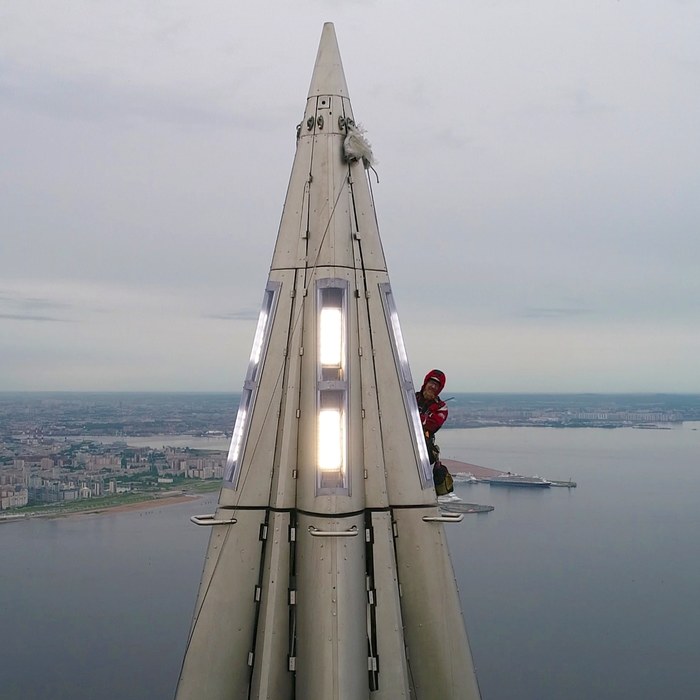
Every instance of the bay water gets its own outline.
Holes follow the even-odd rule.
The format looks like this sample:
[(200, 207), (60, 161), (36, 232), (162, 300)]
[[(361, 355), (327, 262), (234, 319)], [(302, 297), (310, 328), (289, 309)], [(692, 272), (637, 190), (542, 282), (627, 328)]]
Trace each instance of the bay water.
[[(670, 430), (506, 428), (440, 431), (442, 456), (500, 469), (578, 482), (577, 489), (515, 489), (459, 484), (456, 491), (465, 501), (496, 506), (491, 513), (466, 515), (462, 523), (446, 527), (483, 700), (650, 700), (663, 695), (679, 700), (700, 698), (700, 520), (700, 424), (688, 423)], [(188, 522), (191, 514), (214, 512), (215, 494), (188, 503), (127, 512), (76, 516), (52, 520), (37, 519), (0, 525), (0, 699), (5, 700), (162, 700), (173, 698), (210, 531)], [(159, 437), (155, 446), (172, 443)]]

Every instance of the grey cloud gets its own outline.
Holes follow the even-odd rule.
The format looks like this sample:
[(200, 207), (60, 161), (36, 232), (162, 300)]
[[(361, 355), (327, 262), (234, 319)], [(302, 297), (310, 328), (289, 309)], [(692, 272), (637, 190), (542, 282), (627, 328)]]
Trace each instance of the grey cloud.
[(21, 321), (53, 322), (72, 322), (66, 319), (56, 317), (24, 314), (20, 314), (0, 313), (0, 319), (8, 320)]
[(549, 319), (576, 317), (593, 313), (591, 309), (569, 307), (527, 307), (515, 315), (525, 318), (551, 318)]
[(459, 150), (465, 148), (469, 143), (473, 143), (473, 139), (466, 137), (464, 133), (460, 132), (455, 129), (448, 127), (435, 133), (435, 141), (447, 149)]
[(206, 318), (220, 320), (242, 320), (246, 321), (251, 320), (257, 320), (259, 312), (255, 310), (243, 310), (214, 314), (209, 314), (204, 317)]
[(71, 308), (69, 304), (44, 298), (23, 296), (0, 290), (0, 319), (20, 321), (59, 322), (69, 322), (69, 319), (46, 313), (54, 310)]
[(580, 117), (587, 117), (602, 114), (614, 110), (611, 106), (596, 99), (586, 87), (579, 87), (573, 90), (564, 91), (563, 96), (565, 103), (574, 115)]
[(129, 118), (147, 119), (160, 123), (174, 123), (192, 126), (202, 125), (263, 131), (278, 125), (276, 121), (262, 114), (241, 113), (229, 108), (222, 100), (206, 99), (206, 94), (194, 94), (184, 89), (177, 91), (163, 87), (151, 89), (135, 86), (120, 85), (92, 77), (68, 77), (47, 72), (32, 72), (3, 64), (0, 74), (0, 105), (65, 119), (101, 122), (119, 122)]
[(35, 297), (24, 297), (10, 293), (4, 292), (0, 292), (0, 304), (8, 304), (29, 309), (48, 309), (67, 308), (69, 304), (62, 302), (53, 301), (48, 299)]
[[(38, 3), (14, 3), (0, 58), (0, 100), (5, 140), (0, 146), (0, 250), (0, 342), (17, 345), (16, 380), (2, 355), (8, 385), (123, 388), (122, 370), (146, 386), (219, 386), (222, 374), (247, 367), (251, 337), (235, 330), (254, 327), (294, 153), (294, 127), (303, 110), (325, 3), (343, 7), (336, 25), (356, 117), (365, 127), (380, 164), (381, 185), (376, 188), (378, 219), (402, 322), (415, 331), (411, 354), (428, 359), (448, 348), (438, 340), (461, 333), (477, 336), (468, 362), (454, 356), (465, 387), (497, 388), (510, 381), (537, 390), (561, 380), (560, 389), (599, 382), (598, 355), (573, 378), (562, 379), (555, 369), (568, 359), (552, 339), (615, 334), (623, 324), (628, 335), (658, 336), (658, 367), (673, 352), (691, 358), (672, 371), (692, 375), (698, 340), (700, 210), (696, 193), (698, 91), (692, 89), (700, 63), (690, 0), (675, 0), (658, 13), (631, 3), (583, 4), (576, 17), (550, 14), (551, 2), (522, 6), (512, 0), (470, 5), (470, 22), (461, 22), (464, 4), (454, 3), (436, 20), (412, 2), (400, 14), (373, 0), (315, 0), (270, 16), (263, 4), (247, 4), (245, 22), (229, 23), (241, 13), (218, 0), (194, 11), (180, 6), (132, 12), (109, 0), (94, 15), (79, 3), (81, 23), (62, 7), (37, 27)], [(217, 337), (207, 369), (193, 375), (188, 349), (172, 354), (172, 368), (155, 377), (148, 363), (193, 331), (192, 323)], [(493, 372), (479, 367), (479, 358), (500, 357), (505, 333), (542, 346), (530, 368), (507, 359)], [(54, 377), (42, 381), (19, 373), (29, 352), (55, 367)], [(109, 369), (83, 378), (75, 372), (74, 356), (85, 348)], [(128, 369), (114, 368), (115, 338), (136, 337)], [(649, 373), (630, 362), (618, 385), (646, 387)], [(436, 259), (428, 268), (426, 250)]]

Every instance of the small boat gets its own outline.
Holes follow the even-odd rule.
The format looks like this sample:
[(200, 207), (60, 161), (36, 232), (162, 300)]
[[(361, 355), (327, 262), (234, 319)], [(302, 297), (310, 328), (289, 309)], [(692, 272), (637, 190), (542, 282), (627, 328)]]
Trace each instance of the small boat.
[(479, 481), (473, 474), (469, 473), (456, 473), (452, 475), (454, 482), (467, 483), (479, 483)]
[(551, 482), (538, 476), (525, 476), (509, 473), (490, 478), (486, 480), (490, 485), (525, 487), (533, 487), (548, 488), (551, 486)]

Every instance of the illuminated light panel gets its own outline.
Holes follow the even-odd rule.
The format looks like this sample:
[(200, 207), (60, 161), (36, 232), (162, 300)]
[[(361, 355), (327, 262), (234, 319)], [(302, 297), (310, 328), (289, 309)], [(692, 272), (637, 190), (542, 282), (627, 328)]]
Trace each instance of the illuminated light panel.
[(343, 320), (341, 308), (336, 307), (324, 307), (320, 313), (320, 346), (319, 348), (321, 365), (327, 367), (340, 367), (342, 363), (343, 351), (343, 341), (342, 324)]
[(319, 412), (318, 425), (318, 468), (322, 471), (342, 471), (344, 462), (344, 431), (342, 411), (335, 409), (323, 409)]
[(241, 408), (238, 413), (228, 457), (229, 462), (236, 462), (240, 456), (240, 452), (247, 416), (247, 410)]
[[(418, 411), (411, 411), (411, 418), (415, 434), (422, 436), (424, 435), (423, 429)], [(425, 440), (418, 438), (417, 442), (419, 453), (423, 462), (429, 463), (429, 457)]]
[(423, 489), (432, 488), (433, 484), (433, 477), (423, 429), (415, 399), (415, 393), (403, 337), (393, 295), (387, 282), (379, 285), (382, 297), (385, 315), (390, 333), (395, 360), (402, 379), (404, 406), (409, 414), (413, 430), (414, 444), (418, 458), (418, 469)]
[(408, 360), (399, 321), (398, 315), (394, 310), (390, 316), (390, 320), (401, 365), (403, 366)]
[(258, 364), (260, 359), (265, 337), (265, 331), (268, 319), (268, 314), (265, 310), (261, 310), (256, 329), (250, 360), (254, 365)]

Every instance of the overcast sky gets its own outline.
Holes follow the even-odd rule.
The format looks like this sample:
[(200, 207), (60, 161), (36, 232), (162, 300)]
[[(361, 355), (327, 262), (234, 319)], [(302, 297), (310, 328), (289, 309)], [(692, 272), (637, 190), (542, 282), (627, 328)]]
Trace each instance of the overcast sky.
[(377, 158), (380, 181), (374, 188), (380, 228), (415, 380), (434, 365), (446, 371), (449, 391), (700, 391), (700, 3), (694, 0), (597, 0), (313, 1), (281, 2), (85, 0), (0, 2), (0, 390), (240, 390), (270, 261), (323, 21), (334, 21), (356, 119), (364, 126)]

